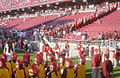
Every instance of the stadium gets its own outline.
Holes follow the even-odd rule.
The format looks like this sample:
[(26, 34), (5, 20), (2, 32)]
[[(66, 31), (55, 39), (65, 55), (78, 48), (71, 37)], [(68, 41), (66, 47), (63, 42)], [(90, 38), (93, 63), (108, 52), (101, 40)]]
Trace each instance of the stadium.
[(120, 0), (0, 0), (0, 78), (120, 78), (120, 69), (119, 65), (120, 55)]

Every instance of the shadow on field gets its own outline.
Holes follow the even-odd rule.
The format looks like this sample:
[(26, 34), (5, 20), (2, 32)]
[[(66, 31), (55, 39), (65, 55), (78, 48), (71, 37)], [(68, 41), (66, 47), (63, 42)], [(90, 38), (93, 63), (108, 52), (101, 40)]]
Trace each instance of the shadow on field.
[(92, 78), (91, 74), (92, 76), (92, 73), (88, 73), (90, 74), (86, 74), (86, 78)]
[(112, 74), (111, 78), (120, 78), (120, 73), (115, 73), (117, 74)]
[(113, 73), (111, 77), (112, 78), (120, 78), (120, 68), (115, 68), (113, 71)]
[(86, 72), (91, 72), (93, 70), (91, 69), (87, 69)]

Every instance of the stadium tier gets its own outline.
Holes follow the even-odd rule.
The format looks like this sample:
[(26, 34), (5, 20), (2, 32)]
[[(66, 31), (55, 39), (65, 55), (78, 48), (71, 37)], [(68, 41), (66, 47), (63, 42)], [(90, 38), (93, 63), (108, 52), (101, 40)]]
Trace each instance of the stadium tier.
[[(97, 21), (93, 23), (83, 27), (77, 30), (78, 33), (78, 31), (82, 33), (86, 31), (88, 35), (88, 40), (90, 40), (94, 38), (97, 39), (99, 33), (103, 32), (106, 33), (107, 32), (108, 33), (112, 33), (115, 31), (113, 30), (120, 31), (120, 25), (119, 27), (120, 23), (120, 10), (118, 10), (104, 17), (99, 20), (97, 20)], [(82, 36), (73, 36), (73, 32), (72, 31), (69, 35), (68, 33), (66, 39), (69, 39), (67, 38), (71, 39), (75, 39), (79, 40), (82, 39)]]
[(0, 3), (0, 12), (9, 11), (19, 9), (31, 7), (44, 5), (57, 3), (69, 1), (73, 1), (71, 0), (1, 0)]
[(82, 13), (78, 13), (74, 15), (65, 16), (60, 18), (57, 20), (53, 22), (48, 23), (47, 26), (51, 25), (55, 26), (54, 27), (58, 25), (62, 25), (68, 23), (69, 22), (73, 22), (73, 20), (80, 18), (86, 17), (87, 16), (93, 12), (80, 12)]
[(54, 20), (54, 19), (58, 18), (58, 15), (48, 15), (46, 16), (42, 16), (36, 17), (33, 19), (18, 25), (16, 28), (22, 30), (27, 29), (31, 27), (33, 27), (37, 25), (42, 24), (46, 22)]
[[(59, 15), (46, 15), (46, 16), (32, 17), (21, 18), (17, 18), (9, 20), (7, 19), (8, 20), (4, 20), (4, 24), (2, 25), (1, 29), (5, 29), (8, 30), (13, 29), (14, 30), (15, 29), (20, 30), (24, 30), (35, 26), (49, 21), (56, 19), (58, 16)], [(3, 22), (2, 21), (2, 23), (3, 23)]]

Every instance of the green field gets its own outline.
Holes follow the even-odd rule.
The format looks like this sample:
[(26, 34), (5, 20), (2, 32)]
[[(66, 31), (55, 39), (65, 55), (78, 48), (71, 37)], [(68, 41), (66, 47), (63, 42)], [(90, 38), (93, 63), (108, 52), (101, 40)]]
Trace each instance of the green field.
[[(91, 62), (90, 61), (86, 61), (86, 78), (92, 78), (91, 75), (92, 71)], [(111, 78), (120, 78), (120, 67), (116, 68), (114, 68), (113, 73)], [(25, 51), (16, 51), (18, 57), (17, 58), (17, 59), (21, 59), (22, 61), (22, 56), (24, 52)], [(31, 57), (30, 58), (34, 63), (34, 59), (35, 53), (30, 53)], [(75, 64), (78, 64), (78, 60), (76, 59), (72, 59), (75, 66)], [(0, 49), (0, 53), (1, 55), (3, 51)], [(102, 72), (102, 67), (101, 70)]]

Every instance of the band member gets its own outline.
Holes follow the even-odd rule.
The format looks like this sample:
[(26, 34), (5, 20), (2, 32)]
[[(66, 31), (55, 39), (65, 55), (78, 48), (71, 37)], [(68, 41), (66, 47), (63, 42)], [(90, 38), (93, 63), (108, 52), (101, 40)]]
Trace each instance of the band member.
[(21, 61), (21, 60), (18, 59), (16, 63), (16, 70), (14, 72), (14, 77), (17, 78), (26, 78), (25, 71), (23, 67), (23, 65)]
[(54, 50), (55, 48), (55, 56), (57, 60), (60, 55), (60, 53), (58, 52), (60, 52), (58, 44), (56, 43)]
[(64, 67), (61, 71), (61, 77), (64, 78), (74, 78), (74, 74), (73, 67), (74, 67), (71, 59), (69, 58), (68, 57), (65, 61), (65, 69)]
[(81, 42), (79, 42), (79, 44), (77, 46), (77, 51), (78, 49), (77, 55), (79, 56), (80, 51), (81, 53), (81, 49), (82, 47)]
[(41, 78), (38, 76), (39, 70), (34, 64), (33, 64), (30, 65), (29, 73), (29, 77), (27, 78)]
[(42, 54), (38, 53), (35, 55), (35, 62), (36, 66), (39, 71), (38, 75), (39, 77), (40, 78), (45, 78), (45, 70), (43, 62), (43, 58)]
[(64, 55), (65, 50), (63, 48), (62, 53), (63, 54), (61, 54), (59, 59), (58, 70), (61, 71), (61, 69), (65, 68), (65, 53)]
[(2, 40), (1, 44), (2, 42), (2, 48), (4, 51), (4, 49), (6, 42), (5, 40)]
[(57, 65), (56, 61), (52, 61), (50, 67), (50, 72), (48, 74), (48, 78), (61, 78), (61, 76), (58, 70), (57, 69)]
[(11, 61), (7, 61), (7, 56), (4, 52), (2, 56), (2, 57), (4, 60), (6, 64), (6, 66), (9, 70), (9, 75), (11, 78), (12, 74), (12, 70)]
[(48, 47), (46, 43), (43, 47), (42, 51), (43, 53), (43, 60), (46, 61), (47, 57)]
[(118, 66), (118, 62), (117, 51), (113, 51), (113, 60), (114, 68)]
[(91, 62), (94, 54), (94, 47), (92, 47), (90, 52), (91, 56)]
[(13, 71), (17, 68), (16, 67), (17, 56), (15, 52), (13, 52), (12, 55), (12, 59), (11, 63), (12, 67), (12, 71)]
[(11, 76), (9, 74), (8, 68), (6, 66), (5, 60), (2, 58), (0, 58), (0, 78), (11, 78)]
[(24, 53), (22, 58), (23, 62), (23, 66), (25, 70), (25, 74), (27, 78), (28, 78), (29, 74), (29, 71), (28, 71), (30, 67), (30, 65), (28, 61), (27, 55), (25, 54)]
[(86, 76), (85, 67), (85, 56), (81, 56), (79, 60), (79, 64), (75, 67), (74, 71), (75, 75), (75, 78), (86, 78), (85, 74)]
[(102, 75), (103, 77), (101, 78), (111, 78), (111, 75), (113, 70), (113, 66), (111, 61), (110, 61), (108, 56), (106, 55), (105, 54), (104, 59), (106, 61), (103, 62), (102, 67)]
[(32, 60), (30, 60), (30, 56), (29, 52), (24, 53), (26, 54), (28, 62), (30, 65), (32, 62)]
[(67, 44), (66, 42), (65, 46), (66, 58), (69, 58), (69, 44), (67, 40)]

